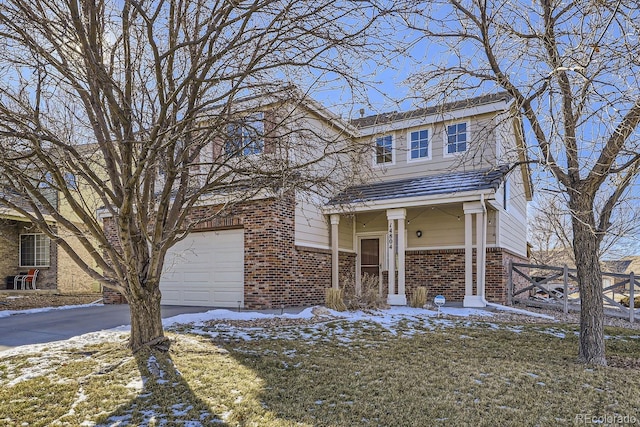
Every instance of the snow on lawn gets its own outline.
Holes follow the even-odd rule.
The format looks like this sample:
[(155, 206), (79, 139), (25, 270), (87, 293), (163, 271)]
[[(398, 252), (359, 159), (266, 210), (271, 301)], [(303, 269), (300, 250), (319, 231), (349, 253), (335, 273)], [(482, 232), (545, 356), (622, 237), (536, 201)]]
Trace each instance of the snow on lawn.
[(104, 305), (101, 303), (93, 303), (89, 304), (73, 305), (54, 307), (48, 307), (31, 309), (19, 310), (4, 310), (0, 311), (0, 318), (7, 317), (12, 315), (23, 314), (28, 314), (44, 312), (52, 311), (57, 310), (66, 310), (71, 309), (88, 307), (99, 306)]
[[(235, 311), (224, 309), (216, 309), (201, 313), (183, 314), (162, 320), (163, 326), (169, 330), (181, 328), (190, 332), (238, 339), (274, 338), (270, 328), (254, 327), (235, 327), (218, 323), (212, 327), (205, 326), (210, 322), (239, 321), (267, 321), (271, 319), (310, 320), (317, 316), (325, 318), (318, 324), (295, 328), (280, 328), (290, 331), (278, 331), (280, 337), (286, 339), (306, 338), (311, 340), (318, 334), (310, 332), (324, 327), (326, 322), (340, 320), (347, 322), (344, 326), (335, 326), (330, 333), (331, 336), (339, 336), (341, 332), (354, 329), (355, 325), (347, 326), (348, 323), (359, 323), (359, 327), (372, 328), (366, 325), (378, 325), (392, 334), (412, 335), (419, 330), (430, 330), (453, 324), (451, 320), (438, 317), (442, 315), (450, 318), (454, 316), (463, 319), (471, 316), (475, 318), (482, 317), (490, 319), (493, 315), (490, 311), (475, 309), (452, 307), (442, 307), (440, 315), (438, 311), (405, 307), (394, 307), (384, 310), (379, 310), (348, 312), (339, 312), (320, 307), (305, 308), (299, 313), (270, 314), (253, 311)], [(46, 349), (48, 353), (108, 341), (122, 341), (126, 339), (123, 334), (130, 330), (129, 324), (112, 329), (81, 335), (65, 341), (52, 342), (18, 347), (0, 352), (0, 357), (7, 357), (17, 354), (34, 353)], [(101, 304), (54, 307), (16, 311), (0, 311), (0, 317), (18, 313), (25, 314), (56, 310), (61, 310), (92, 306)], [(343, 341), (348, 342), (349, 338), (344, 336)], [(523, 313), (536, 314), (519, 310)], [(289, 332), (297, 330), (294, 335)]]
[[(234, 311), (223, 309), (212, 310), (202, 313), (183, 314), (162, 320), (165, 327), (177, 324), (189, 324), (200, 325), (210, 321), (227, 320), (234, 321), (238, 320), (242, 321), (272, 319), (276, 318), (287, 319), (310, 319), (314, 317), (314, 311), (319, 307), (309, 307), (297, 314), (286, 313), (281, 315), (247, 311)], [(349, 312), (340, 312), (328, 309), (322, 310), (327, 314), (337, 318), (352, 321), (368, 320), (382, 324), (393, 324), (402, 319), (409, 317), (429, 318), (438, 316), (438, 311), (406, 307), (393, 307), (385, 310), (373, 310), (365, 313), (361, 311)], [(484, 316), (491, 317), (492, 313), (484, 310), (452, 307), (443, 307), (440, 312), (445, 315), (464, 317), (473, 316)]]
[[(442, 307), (440, 313), (432, 310), (404, 307), (394, 307), (382, 310), (339, 312), (320, 307), (308, 308), (297, 314), (287, 314), (279, 315), (254, 312), (237, 312), (220, 309), (201, 313), (181, 315), (163, 320), (164, 327), (170, 330), (174, 328), (223, 340), (233, 340), (276, 339), (294, 340), (301, 339), (309, 342), (335, 340), (344, 344), (351, 343), (356, 337), (376, 329), (380, 332), (409, 337), (417, 333), (454, 325), (453, 317), (458, 317), (462, 320), (470, 318), (491, 318), (494, 314), (485, 310), (451, 307)], [(295, 327), (273, 327), (268, 321), (275, 319), (307, 320), (315, 317), (317, 321)], [(238, 327), (232, 321), (253, 321), (257, 321), (255, 326), (247, 327)], [(491, 327), (498, 327), (491, 323)]]
[[(297, 314), (269, 314), (257, 312), (216, 309), (202, 313), (184, 314), (162, 320), (166, 329), (180, 334), (191, 333), (199, 334), (222, 340), (245, 341), (263, 339), (303, 340), (310, 343), (332, 341), (349, 348), (356, 345), (367, 347), (379, 346), (390, 335), (408, 338), (416, 334), (456, 326), (466, 326), (473, 327), (480, 324), (485, 328), (511, 330), (512, 326), (493, 323), (494, 311), (452, 307), (443, 307), (440, 312), (431, 310), (406, 307), (394, 307), (382, 310), (347, 312), (336, 312), (323, 307), (306, 308)], [(0, 352), (0, 360), (19, 354), (26, 358), (28, 369), (12, 366), (5, 372), (6, 386), (12, 386), (29, 379), (51, 375), (74, 352), (69, 349), (78, 349), (88, 345), (109, 342), (126, 343), (129, 326), (125, 326), (108, 330), (85, 334), (67, 340), (19, 347)], [(163, 425), (164, 415), (150, 411), (141, 422), (140, 426)], [(165, 381), (166, 374), (152, 356), (148, 361), (147, 367), (161, 381)], [(127, 425), (131, 420), (131, 414), (121, 417), (110, 417), (107, 426)], [(137, 377), (132, 379), (125, 387), (139, 391), (143, 389), (146, 378)], [(286, 349), (283, 354), (287, 358), (283, 363), (295, 356), (295, 351)], [(197, 427), (205, 425), (196, 419), (184, 424)], [(188, 409), (178, 405), (171, 409), (177, 414)], [(235, 351), (254, 351), (238, 346)], [(82, 401), (84, 394), (80, 393), (77, 397), (78, 401)], [(558, 337), (561, 330), (554, 331)], [(96, 424), (89, 422), (87, 426)], [(73, 307), (60, 307), (66, 309)]]

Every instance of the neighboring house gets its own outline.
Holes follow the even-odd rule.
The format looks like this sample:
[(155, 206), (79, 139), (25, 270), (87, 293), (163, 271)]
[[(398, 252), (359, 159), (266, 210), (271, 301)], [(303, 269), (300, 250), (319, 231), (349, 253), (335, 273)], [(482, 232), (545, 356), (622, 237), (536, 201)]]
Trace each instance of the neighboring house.
[[(31, 269), (39, 269), (36, 281), (36, 288), (46, 290), (56, 290), (62, 293), (76, 293), (99, 292), (101, 288), (98, 282), (90, 277), (78, 267), (65, 251), (59, 248), (26, 217), (15, 210), (0, 204), (0, 276), (7, 284), (3, 288), (14, 289), (12, 276), (27, 272)], [(73, 216), (63, 200), (59, 198), (57, 192), (43, 184), (40, 189), (65, 217), (77, 223), (82, 223), (79, 219)], [(87, 253), (76, 240), (63, 227), (57, 226), (54, 218), (50, 215), (45, 218), (59, 234), (66, 237), (79, 255), (89, 259)], [(7, 193), (2, 194), (31, 213), (26, 201), (15, 194)]]
[[(7, 285), (0, 286), (4, 289), (14, 289), (13, 282), (14, 276), (22, 273), (26, 273), (31, 269), (39, 269), (35, 287), (39, 289), (56, 289), (58, 278), (58, 251), (56, 245), (33, 225), (30, 220), (15, 210), (0, 204), (0, 276)], [(7, 198), (25, 210), (30, 211), (27, 202), (12, 192), (5, 189), (0, 197)], [(55, 203), (55, 193), (50, 193), (46, 196)], [(56, 224), (52, 217), (46, 219), (52, 224)]]
[[(357, 158), (351, 169), (362, 170), (362, 182), (338, 192), (329, 200), (313, 200), (303, 193), (279, 195), (265, 193), (248, 201), (235, 204), (212, 217), (222, 205), (204, 202), (192, 212), (193, 218), (209, 218), (169, 251), (160, 285), (164, 304), (259, 308), (323, 304), (326, 288), (340, 286), (341, 278), (354, 273), (358, 281), (362, 272), (378, 276), (381, 290), (392, 304), (404, 305), (416, 286), (427, 286), (431, 297), (442, 293), (450, 301), (461, 301), (467, 306), (484, 306), (487, 299), (498, 302), (506, 301), (506, 266), (509, 260), (525, 261), (527, 257), (526, 230), (526, 205), (532, 196), (520, 122), (509, 117), (510, 99), (503, 94), (475, 98), (434, 108), (360, 118), (347, 125), (315, 102), (296, 107), (297, 113), (307, 126), (352, 144), (367, 144), (369, 148), (364, 165)], [(123, 302), (120, 295), (105, 288), (105, 302)], [(248, 155), (265, 155), (269, 145), (261, 142)], [(274, 112), (266, 108), (261, 117), (266, 122)], [(105, 220), (105, 228), (114, 224)]]

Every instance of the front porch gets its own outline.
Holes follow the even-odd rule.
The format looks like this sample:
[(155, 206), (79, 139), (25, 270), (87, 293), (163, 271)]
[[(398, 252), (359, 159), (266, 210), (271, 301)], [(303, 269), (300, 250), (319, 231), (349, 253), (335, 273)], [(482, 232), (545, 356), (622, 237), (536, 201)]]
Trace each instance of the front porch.
[[(406, 305), (410, 296), (418, 286), (426, 286), (429, 291), (429, 298), (441, 293), (450, 301), (462, 302), (465, 307), (486, 307), (487, 285), (485, 279), (489, 263), (492, 279), (502, 275), (502, 251), (496, 249), (495, 226), (497, 214), (482, 200), (439, 204), (427, 204), (410, 207), (390, 207), (386, 209), (362, 209), (349, 213), (334, 213), (330, 214), (332, 259), (332, 287), (336, 288), (340, 286), (342, 270), (340, 266), (341, 253), (353, 253), (355, 262), (356, 292), (360, 291), (361, 279), (364, 273), (378, 277), (381, 294), (386, 296), (389, 305)], [(489, 290), (490, 299), (504, 303), (506, 294), (501, 276), (499, 283), (491, 283)]]
[[(55, 245), (51, 243), (50, 239), (37, 231), (31, 222), (12, 212), (0, 212), (0, 287), (4, 290), (14, 290), (14, 276), (28, 273), (29, 269), (39, 269), (35, 284), (37, 289), (55, 289), (57, 281), (56, 257), (57, 249)], [(32, 288), (25, 292), (33, 292)]]

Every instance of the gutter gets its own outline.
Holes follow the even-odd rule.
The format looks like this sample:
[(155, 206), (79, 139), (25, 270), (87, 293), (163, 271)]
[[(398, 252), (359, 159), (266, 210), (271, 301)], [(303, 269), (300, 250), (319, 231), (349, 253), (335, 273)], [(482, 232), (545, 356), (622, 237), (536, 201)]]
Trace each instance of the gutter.
[[(484, 189), (482, 190), (474, 190), (455, 193), (445, 193), (437, 195), (412, 197), (407, 197), (392, 199), (385, 199), (373, 201), (326, 205), (321, 209), (324, 214), (331, 214), (336, 213), (341, 214), (347, 212), (362, 212), (398, 208), (405, 208), (444, 204), (477, 201), (479, 195), (482, 201), (485, 195), (490, 196), (495, 195), (495, 190), (491, 189)], [(487, 200), (491, 199), (487, 196)]]

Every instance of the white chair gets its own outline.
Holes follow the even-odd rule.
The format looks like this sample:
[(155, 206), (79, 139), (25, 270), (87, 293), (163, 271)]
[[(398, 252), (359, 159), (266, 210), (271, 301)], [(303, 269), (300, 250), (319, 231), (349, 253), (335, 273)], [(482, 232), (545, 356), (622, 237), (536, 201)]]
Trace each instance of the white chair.
[(39, 270), (37, 269), (30, 269), (28, 273), (24, 275), (18, 275), (14, 277), (14, 289), (18, 289), (18, 285), (20, 285), (20, 289), (24, 290), (30, 288), (36, 290), (36, 281)]

